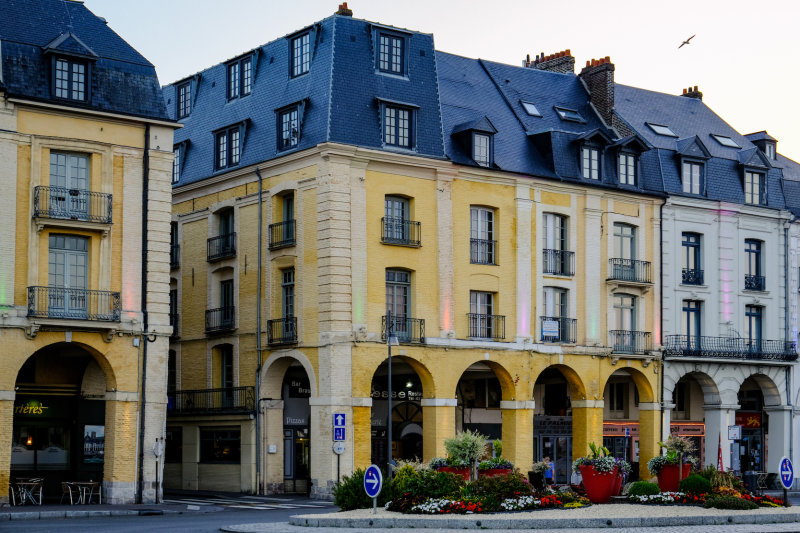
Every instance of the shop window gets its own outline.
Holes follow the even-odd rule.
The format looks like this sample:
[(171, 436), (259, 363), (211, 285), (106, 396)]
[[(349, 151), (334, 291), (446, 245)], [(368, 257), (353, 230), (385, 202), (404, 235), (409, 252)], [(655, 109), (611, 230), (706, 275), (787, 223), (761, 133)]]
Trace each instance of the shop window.
[(241, 432), (240, 428), (200, 428), (200, 463), (239, 464), (241, 456)]
[(164, 452), (164, 463), (182, 463), (182, 427), (172, 428), (167, 427), (166, 434)]

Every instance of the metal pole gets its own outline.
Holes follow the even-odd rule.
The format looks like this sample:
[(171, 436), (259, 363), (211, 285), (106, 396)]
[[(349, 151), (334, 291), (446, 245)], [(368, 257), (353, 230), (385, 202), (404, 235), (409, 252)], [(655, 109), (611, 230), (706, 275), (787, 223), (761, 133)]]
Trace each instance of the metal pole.
[(386, 322), (387, 320), (386, 333), (388, 352), (388, 399), (387, 422), (387, 476), (390, 483), (392, 478), (392, 421), (392, 376), (391, 341), (391, 335), (393, 328), (392, 316), (391, 311), (387, 311)]
[(262, 362), (261, 316), (262, 299), (261, 301), (262, 283), (262, 230), (263, 226), (262, 219), (263, 204), (262, 197), (262, 177), (257, 166), (255, 172), (258, 178), (258, 225), (257, 236), (258, 240), (257, 249), (257, 290), (256, 299), (256, 336), (257, 364), (255, 380), (256, 405), (255, 422), (255, 429), (256, 437), (255, 441), (256, 469), (256, 494), (262, 494), (261, 467), (261, 455), (262, 451), (260, 413), (260, 377)]

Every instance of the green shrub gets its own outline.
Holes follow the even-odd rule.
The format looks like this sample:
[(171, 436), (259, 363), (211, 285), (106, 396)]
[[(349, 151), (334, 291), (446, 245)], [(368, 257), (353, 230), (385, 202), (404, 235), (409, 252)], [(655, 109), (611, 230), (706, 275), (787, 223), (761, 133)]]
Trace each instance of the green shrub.
[(679, 487), (679, 491), (696, 495), (706, 494), (711, 492), (712, 490), (711, 482), (703, 476), (695, 474), (691, 474), (680, 482)]
[(652, 483), (645, 481), (638, 481), (633, 483), (630, 487), (628, 491), (628, 496), (642, 496), (655, 495), (660, 493), (660, 490), (657, 484)]
[(465, 482), (461, 476), (447, 472), (442, 472), (431, 470), (422, 470), (413, 475), (406, 476), (403, 482), (403, 492), (395, 492), (395, 496), (399, 497), (409, 493), (430, 498), (440, 498), (454, 495), (458, 495)]
[(410, 464), (407, 464), (395, 470), (392, 482), (392, 490), (393, 494), (402, 494), (407, 492), (407, 485), (410, 479), (420, 476), (420, 472)]
[(714, 496), (706, 499), (703, 507), (710, 508), (733, 510), (749, 510), (758, 508), (757, 504), (751, 501), (731, 496)]
[(448, 462), (450, 462), (472, 466), (478, 459), (482, 457), (486, 450), (487, 437), (477, 432), (468, 431), (458, 432), (454, 437), (446, 439), (444, 443), (448, 456)]
[(502, 499), (522, 495), (528, 495), (532, 493), (532, 487), (518, 470), (508, 474), (492, 477), (483, 477), (471, 482), (464, 487), (463, 493), (470, 497), (480, 497), (486, 495), (496, 495)]
[[(368, 497), (364, 489), (364, 481), (365, 469), (359, 468), (350, 476), (345, 476), (340, 483), (338, 483), (334, 489), (334, 503), (344, 511), (356, 509), (369, 508), (373, 507), (373, 502), (372, 498)], [(391, 497), (391, 487), (385, 481), (378, 497), (378, 505), (383, 506)]]

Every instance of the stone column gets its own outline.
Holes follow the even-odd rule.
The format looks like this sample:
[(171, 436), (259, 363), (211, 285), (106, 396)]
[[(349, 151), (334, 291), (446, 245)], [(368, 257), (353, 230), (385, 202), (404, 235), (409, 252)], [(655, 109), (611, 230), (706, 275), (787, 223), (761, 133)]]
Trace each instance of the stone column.
[(263, 425), (264, 436), (263, 440), (265, 453), (262, 468), (263, 487), (266, 494), (279, 494), (284, 492), (283, 468), (284, 456), (283, 414), (284, 400), (268, 400), (261, 403), (263, 410)]
[(762, 458), (764, 461), (763, 469), (767, 472), (778, 472), (781, 458), (785, 456), (790, 458), (790, 425), (792, 421), (792, 407), (787, 405), (781, 405), (777, 406), (765, 406), (764, 409), (769, 417), (768, 447), (764, 445), (764, 452), (766, 456)]
[(500, 407), (502, 411), (502, 433), (503, 455), (514, 463), (524, 473), (533, 462), (533, 414), (535, 406), (534, 400), (528, 401), (500, 401)]
[(735, 424), (735, 412), (741, 406), (734, 404), (719, 404), (717, 405), (704, 405), (705, 415), (705, 456), (706, 464), (712, 464), (717, 465), (718, 451), (721, 442), (723, 465), (726, 470), (731, 467), (730, 445), (732, 441), (728, 440), (728, 426)]
[(455, 435), (455, 411), (457, 403), (457, 398), (431, 398), (422, 400), (421, 404), (423, 412), (423, 460), (428, 461), (434, 457), (446, 457), (446, 452), (444, 446), (444, 440)]
[(648, 479), (650, 476), (647, 466), (647, 462), (652, 458), (660, 454), (660, 448), (657, 444), (659, 440), (659, 426), (661, 411), (660, 404), (656, 402), (648, 403), (640, 402), (639, 407), (639, 479)]
[(598, 445), (602, 445), (603, 437), (602, 433), (603, 427), (604, 400), (579, 400), (577, 401), (572, 401), (572, 450), (573, 460), (579, 457), (586, 456), (589, 452), (589, 443), (593, 442)]
[(134, 503), (136, 495), (136, 477), (138, 457), (137, 453), (138, 443), (139, 398), (137, 392), (106, 392), (104, 475), (103, 485), (104, 497), (109, 504), (125, 504)]
[(660, 441), (665, 441), (669, 438), (671, 431), (671, 411), (675, 408), (676, 404), (672, 403), (668, 403), (664, 402), (662, 405), (662, 428)]
[(453, 179), (457, 173), (437, 170), (437, 227), (439, 294), (439, 319), (440, 329), (439, 336), (443, 338), (453, 338), (455, 334), (454, 313), (454, 302), (455, 286), (454, 275), (452, 266), (454, 253), (453, 242), (453, 209), (451, 193)]
[[(599, 197), (587, 196), (586, 201), (586, 207), (584, 211), (585, 243), (585, 252), (578, 255), (577, 261), (584, 261), (585, 284), (584, 302), (589, 303), (589, 309), (596, 308), (594, 312), (587, 310), (586, 319), (578, 322), (578, 328), (583, 327), (585, 332), (585, 345), (605, 346), (607, 334), (603, 329), (604, 321), (599, 307), (602, 301), (602, 295), (606, 288), (605, 278), (606, 266), (601, 261), (604, 256), (602, 246), (605, 241), (601, 231), (603, 220), (603, 210)], [(579, 457), (585, 452), (579, 452)], [(581, 322), (585, 323), (582, 327)]]
[(0, 505), (9, 503), (10, 466), (13, 422), (13, 409), (15, 394), (15, 390), (0, 390), (0, 422), (0, 441), (7, 444), (4, 446), (0, 446)]

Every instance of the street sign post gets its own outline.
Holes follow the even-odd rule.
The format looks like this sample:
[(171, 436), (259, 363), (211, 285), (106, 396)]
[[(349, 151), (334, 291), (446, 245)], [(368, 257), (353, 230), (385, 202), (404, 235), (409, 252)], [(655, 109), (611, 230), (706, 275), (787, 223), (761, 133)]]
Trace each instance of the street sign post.
[(333, 427), (335, 428), (339, 427), (344, 428), (346, 425), (346, 414), (344, 413), (334, 413), (333, 418)]
[(779, 474), (780, 480), (784, 488), (784, 506), (788, 506), (788, 496), (787, 491), (793, 486), (793, 466), (791, 460), (784, 456), (779, 463)]
[(341, 427), (334, 427), (334, 436), (333, 440), (336, 442), (340, 441), (344, 441), (346, 440), (345, 435), (346, 437), (346, 433), (345, 428)]
[(377, 504), (377, 499), (382, 487), (383, 480), (381, 471), (378, 466), (371, 464), (366, 470), (364, 477), (364, 488), (367, 496), (373, 498), (373, 514), (376, 514)]

